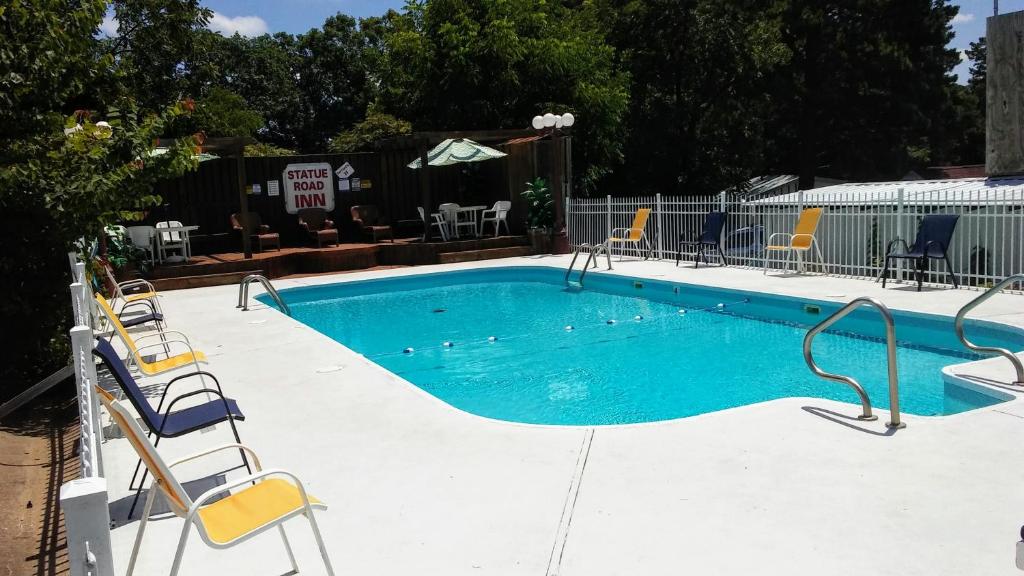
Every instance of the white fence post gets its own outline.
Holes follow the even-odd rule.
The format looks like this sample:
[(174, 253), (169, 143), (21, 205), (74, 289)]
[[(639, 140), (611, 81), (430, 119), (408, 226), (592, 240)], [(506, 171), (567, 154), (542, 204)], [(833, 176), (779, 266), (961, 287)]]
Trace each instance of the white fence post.
[(101, 477), (88, 477), (69, 481), (60, 487), (60, 507), (64, 515), (68, 554), (69, 569), (71, 576), (113, 576), (114, 572), (110, 536), (110, 522), (106, 481)]
[(657, 260), (664, 258), (663, 251), (663, 232), (662, 209), (662, 197), (660, 193), (656, 193), (656, 200), (657, 224)]
[[(896, 222), (896, 237), (904, 241), (903, 221), (904, 219), (905, 199), (904, 187), (898, 189), (897, 199)], [(895, 278), (897, 282), (902, 282), (903, 278), (903, 259), (896, 259)]]
[(726, 212), (727, 199), (727, 195), (725, 191), (721, 191), (719, 195), (719, 211)]

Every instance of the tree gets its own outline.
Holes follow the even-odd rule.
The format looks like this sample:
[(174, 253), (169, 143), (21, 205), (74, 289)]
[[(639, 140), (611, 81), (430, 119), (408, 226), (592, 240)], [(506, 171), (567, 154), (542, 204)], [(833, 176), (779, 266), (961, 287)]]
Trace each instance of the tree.
[(930, 157), (932, 126), (949, 106), (951, 71), (959, 59), (956, 51), (947, 47), (953, 33), (949, 23), (959, 10), (944, 0), (913, 1), (879, 0), (828, 1), (812, 0), (780, 0), (773, 9), (782, 22), (782, 39), (793, 55), (788, 65), (780, 70), (774, 92), (778, 114), (769, 130), (775, 165), (799, 173), (801, 187), (813, 187), (814, 176), (823, 169), (833, 176), (856, 180), (893, 179)]
[[(106, 11), (106, 1), (81, 1), (76, 10), (68, 10), (66, 3), (53, 0), (27, 0), (0, 8), (0, 33), (16, 50), (0, 49), (0, 159), (0, 271), (0, 314), (9, 325), (19, 326), (19, 337), (5, 344), (0, 366), (1, 396), (9, 396), (48, 371), (67, 363), (67, 332), (70, 310), (67, 288), (69, 282), (67, 254), (79, 237), (95, 238), (106, 224), (118, 222), (147, 209), (156, 202), (150, 187), (157, 178), (181, 173), (193, 166), (191, 138), (178, 142), (169, 154), (154, 158), (148, 154), (169, 119), (187, 112), (188, 103), (176, 103), (156, 114), (138, 112), (123, 90), (123, 72), (111, 55), (102, 53), (94, 36)], [(99, 94), (104, 98), (94, 111), (74, 110), (80, 102), (97, 102)]]
[(627, 117), (626, 162), (611, 181), (611, 188), (641, 194), (666, 193), (713, 193), (746, 181), (764, 166), (765, 126), (771, 113), (770, 82), (775, 71), (790, 56), (780, 40), (778, 22), (751, 3), (739, 2), (656, 0), (609, 0), (602, 9), (622, 66), (629, 70), (631, 103)]
[(331, 140), (329, 148), (331, 152), (341, 153), (365, 151), (371, 150), (374, 143), (379, 140), (401, 135), (407, 135), (412, 133), (412, 125), (408, 122), (387, 114), (381, 113), (372, 108), (368, 111), (365, 120), (356, 124), (352, 129), (341, 132)]
[(570, 111), (578, 118), (574, 131), (580, 136), (573, 148), (577, 178), (584, 188), (590, 188), (621, 161), (622, 121), (628, 105), (627, 76), (616, 69), (613, 48), (607, 44), (598, 13), (590, 2), (576, 5), (538, 0), (511, 0), (500, 2), (453, 0), (432, 0), (424, 3), (410, 2), (403, 13), (390, 12), (381, 18), (364, 21), (363, 26), (369, 46), (377, 46), (381, 52), (374, 68), (378, 104), (383, 112), (409, 120), (419, 130), (446, 130), (526, 127), (533, 116), (546, 111)]
[(185, 133), (202, 132), (212, 137), (242, 136), (253, 137), (264, 124), (264, 119), (260, 114), (247, 108), (245, 100), (240, 96), (224, 88), (214, 87), (204, 96), (195, 101), (195, 111), (188, 120), (189, 129)]
[(168, 103), (187, 96), (187, 80), (203, 57), (203, 46), (199, 41), (212, 15), (212, 11), (201, 6), (199, 0), (113, 0), (112, 5), (118, 34), (100, 44), (100, 49), (113, 55), (120, 69), (124, 72), (123, 83), (144, 111), (159, 111)]

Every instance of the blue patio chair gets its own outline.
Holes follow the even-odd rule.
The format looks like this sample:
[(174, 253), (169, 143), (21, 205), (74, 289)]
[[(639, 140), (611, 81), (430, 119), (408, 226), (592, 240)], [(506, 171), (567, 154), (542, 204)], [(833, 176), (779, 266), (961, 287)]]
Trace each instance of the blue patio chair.
[(713, 211), (707, 215), (700, 236), (695, 238), (691, 236), (687, 238), (686, 232), (680, 235), (676, 261), (676, 267), (681, 260), (684, 247), (689, 246), (695, 248), (694, 267), (698, 267), (701, 260), (708, 265), (705, 249), (714, 249), (717, 253), (722, 267), (727, 265), (721, 245), (721, 235), (726, 222), (727, 212)]
[[(103, 338), (98, 338), (94, 350), (94, 355), (100, 359), (146, 424), (149, 436), (156, 435), (154, 447), (158, 445), (161, 439), (179, 437), (225, 421), (229, 424), (236, 443), (242, 443), (234, 421), (246, 419), (235, 400), (225, 397), (217, 379), (209, 372), (197, 371), (176, 377), (169, 381), (162, 392), (158, 406), (154, 410), (148, 399), (111, 344)], [(204, 383), (203, 388), (178, 395), (167, 402), (168, 392), (175, 383), (197, 375)], [(217, 398), (174, 411), (174, 407), (181, 401), (202, 394), (212, 395)], [(147, 470), (140, 481), (128, 517), (133, 513), (146, 478)], [(140, 458), (128, 487), (133, 487), (142, 463)], [(205, 387), (205, 377), (212, 380), (217, 389)], [(241, 452), (244, 466), (251, 472), (245, 453)], [(110, 394), (100, 389), (101, 393)]]
[[(917, 291), (921, 290), (924, 276), (930, 259), (944, 259), (947, 268), (946, 272), (950, 276), (954, 288), (958, 288), (958, 283), (948, 255), (949, 246), (960, 215), (935, 214), (924, 216), (919, 225), (917, 236), (912, 247), (908, 247), (905, 241), (900, 238), (893, 239), (887, 246), (884, 268), (880, 276), (884, 289), (891, 261), (895, 259), (908, 259), (915, 261), (915, 273), (917, 281)], [(897, 243), (903, 243), (903, 252), (893, 254), (892, 250)]]

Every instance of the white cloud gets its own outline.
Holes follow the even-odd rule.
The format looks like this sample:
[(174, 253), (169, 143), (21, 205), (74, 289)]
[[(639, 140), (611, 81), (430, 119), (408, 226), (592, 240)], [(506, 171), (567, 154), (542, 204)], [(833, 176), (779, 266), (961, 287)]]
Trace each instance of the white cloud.
[(118, 31), (119, 23), (116, 19), (113, 14), (108, 12), (101, 23), (99, 29), (100, 33), (108, 37), (113, 37), (117, 35)]
[(973, 21), (975, 17), (973, 13), (959, 13), (952, 19), (951, 23), (954, 25), (966, 23)]
[(268, 27), (265, 21), (261, 18), (257, 16), (244, 16), (230, 17), (214, 11), (208, 26), (211, 30), (229, 36), (237, 33), (243, 36), (251, 37), (261, 35), (268, 32)]
[(966, 63), (969, 59), (968, 54), (967, 56), (966, 50), (959, 50), (959, 58), (961, 63)]

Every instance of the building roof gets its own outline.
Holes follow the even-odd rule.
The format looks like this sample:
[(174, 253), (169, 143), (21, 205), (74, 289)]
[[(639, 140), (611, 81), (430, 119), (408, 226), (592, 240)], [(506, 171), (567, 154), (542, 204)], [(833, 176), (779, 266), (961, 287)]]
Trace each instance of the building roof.
[(839, 184), (800, 192), (794, 192), (751, 201), (755, 204), (797, 204), (801, 202), (805, 205), (873, 205), (898, 203), (901, 189), (904, 205), (933, 205), (954, 204), (959, 205), (1024, 204), (1024, 176), (996, 178), (973, 178)]

